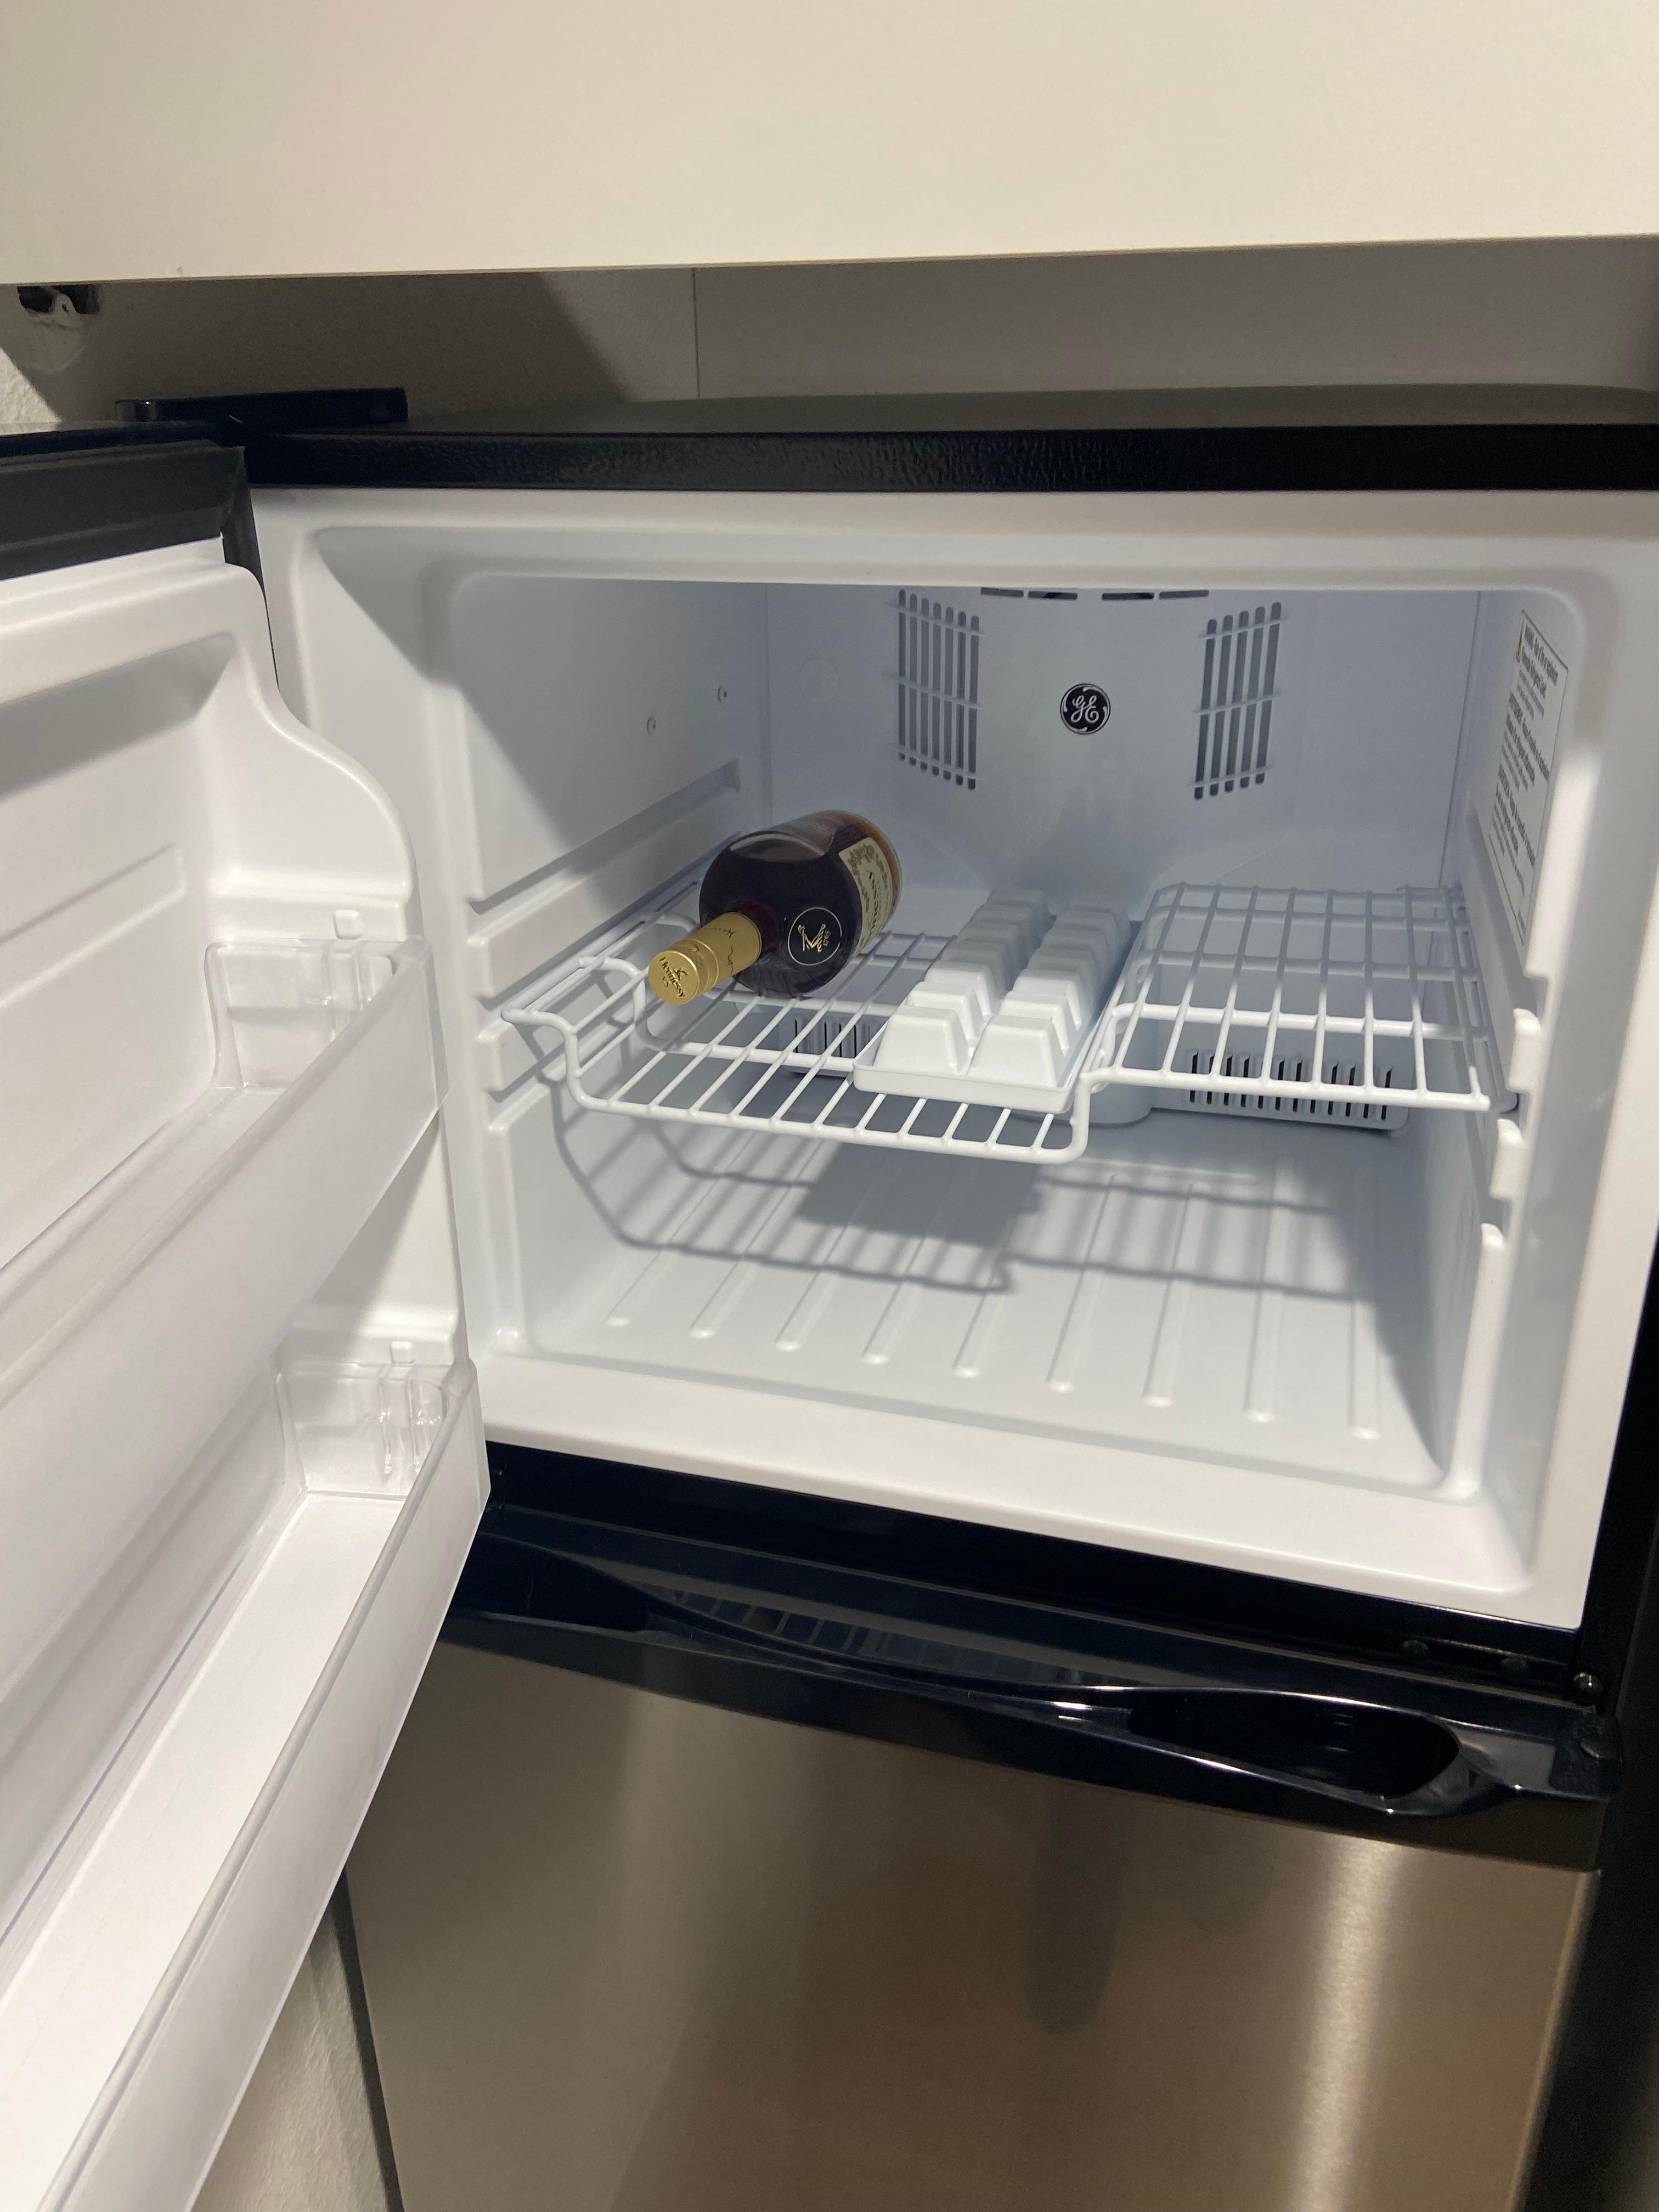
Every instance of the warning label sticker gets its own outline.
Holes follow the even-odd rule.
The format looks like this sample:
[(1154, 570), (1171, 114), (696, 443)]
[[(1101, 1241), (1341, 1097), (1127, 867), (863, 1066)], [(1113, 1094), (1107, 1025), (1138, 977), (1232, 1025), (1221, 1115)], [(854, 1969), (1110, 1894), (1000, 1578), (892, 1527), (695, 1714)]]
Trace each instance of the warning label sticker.
[(1552, 793), (1567, 666), (1528, 615), (1522, 613), (1494, 783), (1482, 819), (1486, 844), (1521, 952), (1525, 954), (1531, 924), (1539, 866)]

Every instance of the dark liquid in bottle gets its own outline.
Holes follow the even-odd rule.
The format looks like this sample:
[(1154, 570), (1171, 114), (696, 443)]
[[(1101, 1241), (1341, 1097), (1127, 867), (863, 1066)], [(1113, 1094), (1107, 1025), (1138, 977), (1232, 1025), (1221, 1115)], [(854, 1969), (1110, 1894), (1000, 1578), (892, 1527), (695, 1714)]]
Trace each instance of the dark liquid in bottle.
[(898, 893), (898, 866), (885, 840), (862, 817), (825, 812), (738, 837), (717, 855), (704, 875), (700, 895), (700, 920), (738, 911), (750, 916), (761, 933), (762, 953), (737, 979), (739, 987), (771, 995), (794, 997), (821, 989), (838, 975), (866, 942), (885, 927)]

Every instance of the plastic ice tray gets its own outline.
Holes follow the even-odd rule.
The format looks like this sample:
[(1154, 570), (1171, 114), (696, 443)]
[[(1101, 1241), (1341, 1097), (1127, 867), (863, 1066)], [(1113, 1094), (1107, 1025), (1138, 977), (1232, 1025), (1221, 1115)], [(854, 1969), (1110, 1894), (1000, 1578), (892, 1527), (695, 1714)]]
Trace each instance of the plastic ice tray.
[(985, 902), (889, 1016), (872, 1057), (856, 1069), (854, 1082), (860, 1091), (1057, 1113), (1066, 1110), (1085, 1060), (1108, 990), (1117, 975), (1133, 933), (1125, 915), (1107, 901), (1088, 898), (1071, 902), (1056, 919), (1041, 894), (1016, 892)]

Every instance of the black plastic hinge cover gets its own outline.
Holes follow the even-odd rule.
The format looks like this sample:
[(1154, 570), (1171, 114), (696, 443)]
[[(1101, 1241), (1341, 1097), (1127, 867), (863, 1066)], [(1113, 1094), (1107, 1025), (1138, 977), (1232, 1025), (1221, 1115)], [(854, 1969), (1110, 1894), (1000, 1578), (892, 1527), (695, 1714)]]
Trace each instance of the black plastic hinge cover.
[(291, 431), (349, 430), (404, 423), (409, 420), (408, 399), (403, 387), (340, 388), (128, 400), (117, 404), (118, 420), (136, 423), (190, 423), (224, 443), (241, 443), (250, 437)]

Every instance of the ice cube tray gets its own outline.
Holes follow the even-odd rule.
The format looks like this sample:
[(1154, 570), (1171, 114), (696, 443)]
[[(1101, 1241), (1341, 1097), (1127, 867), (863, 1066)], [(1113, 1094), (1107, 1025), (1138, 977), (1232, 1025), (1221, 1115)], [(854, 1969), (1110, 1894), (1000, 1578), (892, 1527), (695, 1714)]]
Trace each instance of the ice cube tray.
[(1125, 915), (1108, 901), (1092, 896), (1073, 901), (1055, 915), (1042, 894), (1014, 892), (985, 902), (890, 1015), (872, 1060), (857, 1067), (853, 1081), (862, 1091), (1057, 1113), (1067, 1106), (1108, 993), (1120, 969), (1133, 933)]

